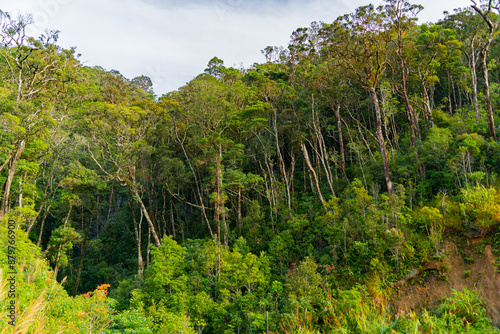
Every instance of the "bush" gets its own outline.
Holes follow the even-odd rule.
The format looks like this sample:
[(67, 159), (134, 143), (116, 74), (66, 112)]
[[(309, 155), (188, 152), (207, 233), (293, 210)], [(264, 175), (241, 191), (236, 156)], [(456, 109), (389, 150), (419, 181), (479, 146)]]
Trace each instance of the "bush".
[(478, 227), (484, 230), (490, 229), (500, 223), (500, 195), (495, 188), (487, 188), (478, 184), (478, 186), (461, 189), (463, 203), (459, 205), (465, 215)]
[(445, 322), (453, 327), (457, 327), (461, 329), (461, 332), (465, 332), (472, 328), (480, 331), (478, 332), (490, 333), (491, 321), (487, 318), (486, 313), (485, 302), (480, 296), (477, 290), (463, 289), (465, 290), (459, 291), (453, 290), (451, 297), (445, 300), (445, 301), (438, 309), (438, 313)]

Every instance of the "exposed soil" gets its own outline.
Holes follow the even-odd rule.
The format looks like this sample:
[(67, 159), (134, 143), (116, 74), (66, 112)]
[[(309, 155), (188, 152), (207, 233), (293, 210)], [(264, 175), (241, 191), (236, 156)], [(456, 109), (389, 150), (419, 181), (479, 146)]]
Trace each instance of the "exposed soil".
[(480, 239), (470, 239), (458, 248), (456, 243), (445, 241), (441, 246), (441, 260), (430, 261), (421, 268), (410, 273), (405, 280), (398, 282), (399, 288), (392, 298), (392, 305), (396, 311), (413, 311), (417, 312), (424, 307), (437, 307), (441, 300), (449, 296), (453, 289), (459, 291), (465, 288), (472, 289), (477, 288), (486, 303), (487, 314), (496, 326), (500, 326), (500, 274), (495, 264), (496, 258), (493, 253), (491, 245), (481, 246)]

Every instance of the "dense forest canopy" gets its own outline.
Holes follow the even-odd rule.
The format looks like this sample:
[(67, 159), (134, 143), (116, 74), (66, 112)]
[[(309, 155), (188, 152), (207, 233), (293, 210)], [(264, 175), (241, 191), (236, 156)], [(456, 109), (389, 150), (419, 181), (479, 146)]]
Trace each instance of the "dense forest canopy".
[[(430, 307), (399, 310), (394, 302), (405, 286), (432, 279), (445, 283), (451, 275), (448, 247), (453, 242), (467, 265), (475, 261), (463, 252), (468, 244), (500, 254), (500, 143), (498, 139), (500, 79), (500, 2), (496, 1), (471, 2), (471, 6), (453, 11), (434, 24), (416, 24), (421, 7), (402, 0), (386, 0), (382, 6), (366, 5), (329, 23), (317, 22), (294, 31), (287, 47), (270, 46), (261, 51), (267, 60), (245, 69), (228, 68), (217, 56), (209, 61), (206, 70), (178, 90), (156, 97), (149, 77), (124, 78), (118, 71), (82, 65), (74, 49), (60, 48), (56, 30), (38, 37), (25, 35), (31, 17), (0, 12), (0, 239), (0, 306), (2, 333), (261, 333), (416, 333), (496, 332), (498, 306), (487, 304), (480, 288), (457, 290)], [(496, 261), (493, 282), (498, 285), (500, 260)], [(15, 304), (15, 324), (9, 319), (11, 302)], [(484, 275), (465, 270), (462, 279)], [(15, 280), (15, 297), (10, 297), (9, 290)]]

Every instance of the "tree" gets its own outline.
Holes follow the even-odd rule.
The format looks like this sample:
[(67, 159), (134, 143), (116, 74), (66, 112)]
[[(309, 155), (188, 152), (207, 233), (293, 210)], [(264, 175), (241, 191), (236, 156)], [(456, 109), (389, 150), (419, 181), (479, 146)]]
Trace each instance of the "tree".
[[(451, 29), (447, 29), (440, 25), (432, 24), (430, 25), (424, 24), (419, 27), (418, 33), (415, 38), (415, 51), (412, 55), (412, 66), (414, 69), (414, 79), (421, 84), (423, 98), (427, 116), (430, 120), (431, 126), (434, 126), (434, 121), (432, 111), (434, 103), (434, 95), (435, 85), (443, 79), (439, 77), (439, 69), (445, 68), (448, 72), (455, 67), (460, 58), (460, 44), (456, 37), (456, 33)], [(451, 94), (451, 89), (449, 85), (448, 93)], [(450, 115), (452, 110), (450, 105)]]
[(487, 59), (491, 44), (492, 44), (494, 35), (500, 26), (500, 22), (497, 17), (494, 17), (492, 11), (493, 8), (497, 9), (500, 14), (500, 8), (493, 6), (493, 0), (489, 0), (485, 9), (484, 10), (478, 6), (474, 0), (470, 0), (474, 4), (470, 6), (479, 14), (480, 14), (488, 28), (488, 34), (486, 40), (482, 43), (480, 55), (481, 67), (483, 75), (483, 89), (485, 101), (485, 105), (487, 114), (488, 126), (490, 135), (496, 142), (496, 132), (494, 122), (493, 112), (490, 93), (488, 67)]
[(407, 37), (409, 33), (415, 26), (417, 14), (424, 8), (419, 5), (412, 5), (408, 2), (404, 0), (386, 0), (385, 12), (387, 16), (396, 37), (394, 38), (395, 50), (398, 64), (397, 71), (393, 67), (391, 73), (394, 81), (396, 75), (400, 76), (398, 84), (395, 86), (398, 92), (402, 96), (405, 103), (409, 125), (411, 146), (414, 147), (417, 158), (418, 158), (418, 152), (416, 142), (415, 130), (418, 126), (418, 121), (416, 125), (416, 119), (414, 114), (414, 109), (410, 100), (408, 89), (408, 84), (411, 74), (411, 69), (410, 64), (412, 51), (414, 47), (413, 40)]
[(136, 85), (143, 90), (148, 93), (151, 93), (152, 91), (153, 84), (151, 79), (149, 77), (142, 75), (132, 79), (131, 83), (135, 85)]
[(388, 51), (391, 40), (391, 33), (386, 24), (386, 18), (382, 11), (382, 7), (375, 9), (373, 5), (360, 7), (352, 14), (341, 17), (330, 26), (325, 27), (331, 31), (331, 45), (337, 53), (337, 64), (348, 71), (350, 75), (354, 76), (362, 87), (368, 91), (372, 99), (375, 111), (376, 129), (376, 136), (383, 162), (385, 179), (388, 193), (392, 195), (393, 191), (393, 186), (390, 174), (390, 169), (382, 127), (382, 118), (377, 90), (380, 80), (387, 68), (388, 60)]
[(63, 267), (68, 265), (69, 261), (67, 252), (73, 249), (73, 243), (81, 241), (81, 235), (77, 232), (71, 227), (66, 227), (66, 221), (65, 224), (57, 229), (53, 231), (50, 240), (51, 252), (48, 257), (55, 263), (54, 272), (54, 280), (57, 280), (57, 276), (59, 268)]
[(11, 189), (18, 163), (26, 149), (32, 145), (38, 139), (44, 138), (48, 128), (53, 122), (44, 105), (38, 99), (47, 93), (57, 94), (54, 85), (61, 82), (60, 74), (63, 69), (76, 65), (73, 56), (74, 50), (64, 50), (58, 47), (55, 43), (58, 37), (58, 31), (49, 31), (37, 40), (31, 37), (26, 36), (26, 28), (31, 22), (31, 17), (20, 16), (17, 20), (12, 18), (10, 14), (0, 11), (0, 40), (1, 44), (0, 53), (3, 68), (2, 75), (7, 87), (13, 90), (15, 99), (3, 114), (16, 124), (11, 130), (13, 135), (5, 151), (5, 156), (0, 168), (0, 172), (6, 168), (7, 177), (3, 187), (3, 197), (0, 203), (0, 219), (9, 209), (9, 198), (11, 194)]
[(478, 92), (477, 65), (481, 50), (480, 46), (484, 41), (485, 30), (481, 27), (482, 19), (479, 15), (475, 15), (475, 11), (471, 8), (457, 9), (454, 14), (448, 15), (443, 22), (443, 25), (448, 28), (457, 31), (457, 37), (462, 43), (461, 51), (466, 56), (470, 70), (471, 78), (472, 100), (477, 124), (479, 123), (480, 115), (478, 99)]
[[(202, 218), (206, 223), (211, 237), (215, 239), (207, 214), (207, 208), (204, 197), (204, 191), (211, 191), (209, 198), (213, 204), (214, 212), (214, 218), (217, 224), (217, 241), (220, 249), (220, 240), (223, 235), (224, 245), (228, 245), (229, 231), (226, 220), (227, 216), (225, 204), (227, 199), (223, 178), (225, 167), (223, 160), (231, 154), (240, 150), (242, 145), (235, 144), (230, 135), (231, 125), (236, 119), (237, 114), (242, 111), (248, 102), (248, 93), (239, 80), (234, 80), (233, 71), (224, 68), (219, 60), (214, 58), (208, 66), (216, 68), (221, 72), (216, 76), (205, 74), (200, 75), (170, 98), (176, 102), (177, 107), (172, 108), (171, 136), (179, 147), (192, 174), (195, 182), (194, 188), (198, 201), (197, 205), (201, 210)], [(211, 179), (210, 186), (204, 185), (202, 181), (204, 176)], [(220, 250), (218, 250), (220, 265)]]
[(158, 124), (159, 118), (149, 111), (136, 106), (116, 105), (99, 102), (88, 105), (82, 112), (81, 116), (83, 125), (80, 129), (82, 135), (90, 133), (89, 137), (82, 137), (82, 142), (86, 147), (91, 158), (108, 179), (118, 181), (121, 185), (130, 189), (134, 199), (138, 204), (147, 222), (156, 245), (160, 246), (159, 228), (154, 224), (141, 196), (144, 190), (138, 178), (146, 171), (140, 169), (140, 161), (152, 154), (154, 148), (149, 145), (146, 140), (147, 133)]

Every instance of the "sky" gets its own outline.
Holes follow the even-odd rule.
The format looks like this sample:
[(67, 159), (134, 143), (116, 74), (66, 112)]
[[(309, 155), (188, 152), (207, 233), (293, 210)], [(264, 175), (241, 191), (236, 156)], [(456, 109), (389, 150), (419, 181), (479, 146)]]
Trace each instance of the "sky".
[[(0, 0), (0, 10), (14, 14), (32, 14), (34, 22), (28, 30), (29, 35), (38, 36), (48, 29), (60, 31), (58, 44), (66, 48), (74, 46), (81, 55), (79, 59), (85, 66), (100, 66), (107, 70), (116, 70), (129, 79), (142, 75), (149, 76), (153, 82), (153, 89), (158, 96), (176, 90), (204, 71), (210, 59), (216, 56), (224, 61), (226, 67), (247, 68), (254, 63), (263, 63), (265, 59), (261, 52), (266, 46), (286, 46), (293, 31), (300, 27), (308, 27), (312, 21), (332, 23), (338, 16), (353, 12), (357, 7), (369, 4), (368, 0), (160, 0)], [(470, 6), (470, 0), (416, 0), (410, 2), (424, 5), (424, 10), (418, 15), (420, 23), (435, 22), (444, 17), (443, 11), (453, 12), (453, 8)], [(381, 4), (380, 0), (373, 0), (373, 4)]]

